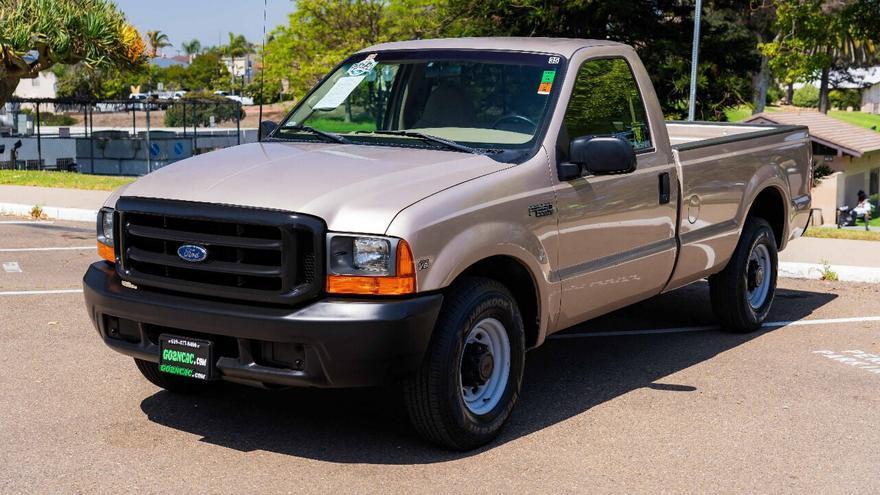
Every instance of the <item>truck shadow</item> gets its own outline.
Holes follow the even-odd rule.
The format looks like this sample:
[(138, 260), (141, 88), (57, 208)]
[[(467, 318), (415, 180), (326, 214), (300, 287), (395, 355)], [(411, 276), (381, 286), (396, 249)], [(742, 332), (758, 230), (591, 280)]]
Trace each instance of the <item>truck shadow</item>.
[[(558, 423), (633, 390), (645, 387), (667, 393), (691, 393), (698, 389), (688, 384), (654, 382), (773, 331), (769, 328), (749, 335), (728, 334), (718, 330), (648, 335), (626, 335), (554, 340), (529, 353), (521, 399), (500, 438), (486, 447), (467, 453), (448, 452), (420, 441), (408, 423), (400, 398), (393, 389), (265, 391), (223, 383), (198, 396), (181, 396), (162, 391), (144, 399), (140, 407), (153, 423), (202, 436), (201, 441), (245, 452), (260, 450), (331, 462), (383, 464), (405, 464), (441, 462), (475, 455)], [(713, 324), (705, 285), (696, 285), (640, 303), (566, 331), (579, 333), (676, 327)], [(836, 299), (836, 294), (780, 289), (770, 321), (797, 320)]]

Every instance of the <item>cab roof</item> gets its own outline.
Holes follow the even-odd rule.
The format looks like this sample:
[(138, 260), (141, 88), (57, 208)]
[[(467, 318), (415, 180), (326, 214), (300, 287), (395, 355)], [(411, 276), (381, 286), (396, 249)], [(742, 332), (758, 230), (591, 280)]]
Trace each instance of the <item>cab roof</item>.
[(447, 38), (391, 42), (378, 44), (362, 49), (357, 53), (364, 53), (395, 50), (454, 50), (458, 49), (533, 52), (558, 54), (569, 59), (578, 49), (601, 46), (628, 46), (623, 44), (607, 40), (602, 40), (567, 38), (521, 37), (472, 37), (470, 38)]

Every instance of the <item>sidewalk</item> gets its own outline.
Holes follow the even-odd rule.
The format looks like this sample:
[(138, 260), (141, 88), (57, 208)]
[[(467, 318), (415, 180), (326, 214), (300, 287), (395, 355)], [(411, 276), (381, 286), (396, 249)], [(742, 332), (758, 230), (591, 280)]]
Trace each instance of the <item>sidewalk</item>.
[(94, 222), (97, 214), (105, 199), (110, 195), (110, 191), (100, 191), (24, 186), (0, 185), (0, 214), (22, 215), (29, 216), (33, 205), (40, 205), (47, 216), (54, 219)]
[(831, 271), (836, 272), (840, 281), (880, 283), (880, 242), (876, 241), (848, 240), (802, 237), (790, 242), (785, 250), (779, 254), (779, 273), (780, 277), (820, 279), (824, 270), (823, 262), (829, 262)]

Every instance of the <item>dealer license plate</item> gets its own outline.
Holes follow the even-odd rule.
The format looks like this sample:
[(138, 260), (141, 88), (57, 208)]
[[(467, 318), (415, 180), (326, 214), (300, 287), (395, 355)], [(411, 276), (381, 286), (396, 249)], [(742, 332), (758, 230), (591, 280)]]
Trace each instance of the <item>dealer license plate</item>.
[(201, 380), (211, 380), (213, 366), (212, 343), (208, 341), (165, 334), (161, 334), (160, 339), (160, 359), (159, 368), (161, 372), (178, 376)]

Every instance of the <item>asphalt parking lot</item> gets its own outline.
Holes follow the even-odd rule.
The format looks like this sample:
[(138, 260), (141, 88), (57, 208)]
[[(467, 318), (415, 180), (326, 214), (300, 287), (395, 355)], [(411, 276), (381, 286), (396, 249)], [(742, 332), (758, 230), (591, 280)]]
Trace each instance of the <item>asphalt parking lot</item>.
[(712, 329), (706, 285), (697, 285), (659, 297), (592, 322), (528, 354), (523, 396), (498, 442), (472, 453), (450, 453), (422, 443), (410, 429), (393, 392), (386, 390), (313, 391), (309, 390), (265, 391), (225, 384), (199, 396), (180, 396), (161, 391), (142, 378), (129, 358), (113, 353), (101, 343), (84, 310), (79, 282), (88, 264), (95, 261), (93, 226), (85, 223), (10, 223), (19, 219), (0, 217), (0, 410), (0, 493), (145, 492), (363, 493), (368, 492), (518, 493), (607, 492), (645, 493), (778, 492), (878, 493), (880, 482), (880, 285), (781, 279), (769, 326), (751, 335), (731, 335)]

